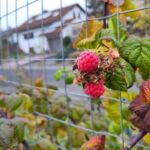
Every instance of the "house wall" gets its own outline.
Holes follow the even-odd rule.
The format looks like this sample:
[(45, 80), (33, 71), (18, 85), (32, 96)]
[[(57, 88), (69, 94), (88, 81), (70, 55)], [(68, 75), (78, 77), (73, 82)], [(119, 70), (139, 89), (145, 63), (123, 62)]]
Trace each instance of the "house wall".
[[(78, 20), (80, 20), (78, 21), (86, 19), (86, 15), (85, 14), (80, 8), (76, 6), (77, 7), (75, 7), (63, 17), (63, 20), (70, 19), (72, 19), (74, 16), (75, 13), (75, 17), (79, 19)], [(80, 18), (78, 18), (78, 17), (79, 13), (80, 14)]]
[[(18, 33), (18, 40), (19, 46), (25, 53), (29, 53), (29, 49), (32, 48), (33, 48), (36, 53), (40, 53), (43, 52), (43, 49), (47, 51), (48, 50), (50, 50), (50, 48), (46, 37), (45, 36), (41, 36), (39, 35), (43, 32), (39, 30), (31, 30), (28, 32), (33, 32), (34, 36), (34, 38), (30, 39), (24, 39), (24, 34), (28, 33), (26, 32), (24, 32)], [(15, 42), (17, 42), (17, 34), (12, 35), (14, 36)]]
[[(62, 26), (61, 25), (61, 21), (56, 21), (58, 22), (55, 22), (49, 26), (41, 28), (34, 29), (29, 31), (29, 32), (33, 32), (34, 36), (34, 38), (28, 40), (24, 39), (24, 34), (28, 33), (27, 31), (21, 32), (18, 33), (18, 40), (20, 48), (26, 53), (29, 53), (29, 49), (32, 48), (33, 48), (36, 53), (42, 53), (43, 51), (43, 47), (46, 51), (53, 51), (50, 46), (50, 42), (48, 40), (45, 36), (41, 36), (42, 32), (43, 34), (42, 28), (44, 31), (44, 33), (50, 32), (56, 29), (56, 27)], [(64, 16), (62, 17), (63, 21), (67, 20), (68, 19), (72, 19), (74, 16), (75, 14), (76, 18), (73, 22), (75, 22), (74, 23), (82, 20), (85, 19), (85, 14), (80, 8), (76, 6)], [(63, 30), (63, 37), (70, 36), (70, 37), (74, 37), (73, 29), (80, 25), (75, 24), (77, 25), (70, 25), (66, 26)], [(17, 42), (17, 36), (15, 32), (13, 35), (14, 42)], [(80, 13), (80, 18), (78, 18), (79, 16)]]
[[(63, 37), (70, 36), (73, 41), (75, 37), (76, 37), (80, 30), (82, 25), (82, 23), (78, 23), (80, 24), (74, 24), (70, 25), (63, 29)], [(73, 23), (79, 20), (75, 20), (71, 23)]]

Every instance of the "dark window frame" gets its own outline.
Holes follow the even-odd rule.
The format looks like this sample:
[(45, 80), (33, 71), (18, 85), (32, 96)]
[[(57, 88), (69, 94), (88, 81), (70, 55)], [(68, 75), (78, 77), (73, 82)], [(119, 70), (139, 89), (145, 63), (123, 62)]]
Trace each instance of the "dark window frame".
[(24, 36), (25, 41), (26, 40), (35, 38), (34, 37), (34, 36), (33, 32), (28, 32), (30, 33), (25, 33)]

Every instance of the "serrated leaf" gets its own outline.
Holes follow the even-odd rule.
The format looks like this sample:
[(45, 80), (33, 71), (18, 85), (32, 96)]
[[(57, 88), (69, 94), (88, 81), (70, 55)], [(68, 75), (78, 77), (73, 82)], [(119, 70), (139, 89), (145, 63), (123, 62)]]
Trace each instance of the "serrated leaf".
[(91, 49), (96, 48), (97, 44), (97, 42), (95, 38), (95, 34), (94, 33), (91, 37), (87, 38), (84, 39), (78, 42), (77, 47), (79, 49)]
[(12, 94), (7, 97), (5, 103), (6, 101), (6, 105), (10, 111), (14, 111), (20, 107), (23, 101), (22, 100), (20, 96), (21, 95), (14, 94)]
[(150, 76), (150, 58), (149, 60), (150, 56), (150, 44), (149, 39), (140, 39), (132, 38), (134, 39), (129, 39), (124, 42), (120, 50), (120, 52), (121, 56), (125, 59), (135, 68), (139, 68), (139, 70), (144, 80), (148, 79)]
[(99, 30), (94, 34), (90, 37), (82, 40), (78, 43), (78, 48), (81, 49), (97, 49), (101, 46), (104, 46), (104, 41), (110, 41), (112, 42), (112, 46), (115, 47), (119, 47), (119, 44), (114, 35), (110, 29), (101, 29)]
[[(112, 31), (112, 32), (116, 38), (116, 40), (118, 36), (118, 32), (117, 25), (118, 27), (117, 22), (117, 17), (112, 17), (114, 18), (109, 19), (108, 25), (109, 27)], [(128, 35), (126, 28), (121, 24), (120, 23), (119, 30), (119, 36), (120, 40), (119, 40), (121, 43), (125, 40), (127, 39)]]
[(133, 84), (135, 80), (135, 76), (134, 71), (130, 64), (125, 61), (124, 59), (120, 58), (117, 63), (114, 71), (115, 72), (107, 73), (106, 77), (105, 84), (107, 87), (112, 89), (115, 90), (127, 91), (127, 88), (131, 87)]

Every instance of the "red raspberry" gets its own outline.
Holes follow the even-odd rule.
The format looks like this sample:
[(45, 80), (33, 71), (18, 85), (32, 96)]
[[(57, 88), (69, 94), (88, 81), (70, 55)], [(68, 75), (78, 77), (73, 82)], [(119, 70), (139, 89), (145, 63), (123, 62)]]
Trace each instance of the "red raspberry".
[(102, 94), (103, 96), (104, 91), (105, 92), (104, 86), (104, 82), (102, 79), (100, 82), (96, 84), (97, 83), (87, 83), (85, 86), (85, 90), (84, 90), (86, 94), (88, 94), (92, 96), (94, 98), (99, 98)]
[(85, 51), (81, 53), (78, 59), (77, 64), (79, 71), (87, 73), (93, 73), (97, 68), (99, 63), (99, 59), (97, 55), (93, 52), (87, 51)]

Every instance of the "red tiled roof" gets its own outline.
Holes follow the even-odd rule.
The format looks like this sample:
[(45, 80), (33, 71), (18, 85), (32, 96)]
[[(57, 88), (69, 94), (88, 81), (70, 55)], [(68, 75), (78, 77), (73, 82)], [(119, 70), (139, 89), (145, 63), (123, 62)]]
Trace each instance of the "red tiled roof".
[(61, 28), (58, 28), (54, 30), (54, 31), (43, 34), (44, 35), (49, 38), (53, 38), (58, 37), (61, 31)]
[[(15, 32), (19, 32), (26, 31), (28, 29), (33, 29), (40, 28), (42, 26), (47, 26), (57, 21), (59, 21), (61, 16), (60, 17), (60, 13), (57, 13), (59, 14), (55, 16), (51, 16), (51, 15), (46, 18), (40, 19), (41, 20), (36, 20), (36, 17), (40, 16), (38, 15), (34, 16), (30, 19), (18, 27), (12, 30)], [(62, 8), (62, 16), (63, 16), (74, 7), (76, 7), (74, 6), (80, 7), (81, 10), (84, 11), (82, 7), (78, 4), (75, 4)], [(52, 13), (56, 12), (60, 12), (60, 9), (55, 9), (57, 10), (53, 10)], [(32, 19), (34, 21), (30, 22), (28, 22)], [(48, 13), (50, 12), (46, 12), (44, 13)]]
[[(60, 34), (61, 30), (60, 26), (58, 29), (57, 27), (54, 31), (41, 34), (41, 37), (43, 35), (49, 38), (53, 38), (58, 36)], [(64, 22), (65, 26), (66, 25), (72, 22), (75, 18), (71, 18), (73, 19), (69, 19)]]

